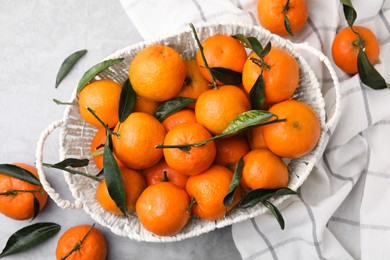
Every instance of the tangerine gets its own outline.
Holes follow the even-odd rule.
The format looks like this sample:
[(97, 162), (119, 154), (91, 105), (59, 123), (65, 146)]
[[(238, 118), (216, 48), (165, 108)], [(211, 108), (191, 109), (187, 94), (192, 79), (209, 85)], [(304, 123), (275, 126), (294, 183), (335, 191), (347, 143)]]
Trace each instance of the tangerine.
[(244, 137), (239, 135), (235, 135), (230, 137), (217, 139), (215, 141), (217, 152), (215, 162), (228, 168), (234, 170), (236, 165), (240, 158), (249, 152), (249, 147), (248, 143)]
[(162, 124), (167, 132), (177, 125), (185, 123), (195, 123), (196, 121), (196, 119), (194, 111), (190, 109), (183, 109), (179, 111), (172, 114), (162, 121)]
[(134, 106), (132, 112), (144, 112), (149, 114), (152, 115), (156, 112), (157, 108), (160, 106), (161, 102), (153, 101), (143, 98), (139, 96), (136, 96), (136, 101)]

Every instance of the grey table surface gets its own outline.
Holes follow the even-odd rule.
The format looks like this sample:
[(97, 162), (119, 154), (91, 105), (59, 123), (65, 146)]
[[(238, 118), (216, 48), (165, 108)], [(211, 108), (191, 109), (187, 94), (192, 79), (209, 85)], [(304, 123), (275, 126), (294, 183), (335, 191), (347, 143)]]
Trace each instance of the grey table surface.
[[(61, 119), (65, 108), (54, 103), (51, 99), (69, 100), (74, 89), (83, 73), (91, 66), (118, 49), (138, 42), (142, 39), (123, 10), (119, 2), (106, 0), (63, 1), (53, 0), (21, 0), (17, 1), (1, 0), (0, 6), (0, 163), (22, 162), (34, 165), (36, 144), (42, 131), (53, 121)], [(178, 242), (164, 243), (153, 243), (139, 242), (114, 235), (108, 228), (97, 225), (106, 238), (108, 245), (108, 259), (239, 259), (240, 256), (233, 242), (230, 227), (224, 228), (193, 238)], [(9, 236), (19, 229), (32, 223), (43, 222), (56, 222), (62, 227), (59, 233), (47, 241), (25, 252), (3, 258), (6, 259), (54, 259), (57, 241), (61, 234), (70, 227), (81, 224), (90, 224), (94, 222), (89, 215), (82, 210), (61, 209), (50, 199), (42, 213), (33, 221), (17, 221), (0, 214), (0, 249), (4, 247)], [(87, 49), (88, 53), (79, 62), (61, 84), (58, 89), (54, 88), (56, 74), (63, 60), (70, 54), (81, 49)], [(60, 171), (47, 170), (48, 180), (57, 191), (66, 198), (71, 199), (68, 188)], [(45, 162), (57, 162), (59, 155), (58, 130), (46, 142), (44, 156)]]

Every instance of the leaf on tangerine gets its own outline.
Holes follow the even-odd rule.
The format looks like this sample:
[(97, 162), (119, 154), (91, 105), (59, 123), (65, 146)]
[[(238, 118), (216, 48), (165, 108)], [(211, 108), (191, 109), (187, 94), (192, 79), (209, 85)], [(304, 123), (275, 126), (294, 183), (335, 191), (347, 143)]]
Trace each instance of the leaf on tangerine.
[(29, 171), (25, 169), (15, 165), (11, 164), (0, 164), (0, 172), (3, 174), (19, 179), (25, 181), (34, 185), (41, 186), (41, 184), (38, 178)]
[(136, 94), (128, 78), (123, 85), (122, 88), (120, 96), (119, 107), (118, 111), (119, 117), (119, 122), (122, 122), (121, 123), (126, 120), (126, 119), (130, 114), (133, 110), (136, 100)]
[(261, 110), (249, 110), (239, 115), (234, 119), (232, 121), (223, 131), (221, 135), (223, 136), (232, 135), (248, 129), (259, 125), (264, 122), (265, 122), (271, 118), (275, 115), (267, 111)]
[(361, 80), (363, 83), (371, 88), (375, 89), (379, 89), (390, 88), (390, 84), (386, 84), (385, 80), (369, 61), (365, 53), (362, 48), (359, 49), (358, 58), (358, 70), (359, 76)]
[(242, 174), (242, 170), (244, 165), (243, 157), (241, 157), (238, 162), (235, 169), (229, 188), (227, 193), (224, 198), (223, 202), (225, 207), (226, 207), (232, 204), (234, 199), (234, 194), (236, 190), (240, 183)]
[(250, 91), (249, 94), (249, 98), (251, 105), (253, 109), (261, 109), (265, 101), (264, 86), (264, 78), (262, 74), (260, 74), (257, 79)]
[(346, 19), (349, 26), (350, 27), (352, 27), (357, 17), (357, 15), (356, 11), (353, 7), (351, 0), (340, 0), (343, 6), (343, 9), (344, 15)]
[(38, 216), (39, 212), (40, 206), (39, 202), (34, 193), (33, 194), (33, 216), (31, 220), (31, 221), (35, 219)]
[(154, 114), (154, 118), (155, 116), (160, 122), (164, 121), (167, 117), (174, 113), (191, 104), (196, 102), (196, 99), (185, 97), (176, 97), (164, 102), (159, 106)]
[(216, 79), (225, 84), (232, 85), (238, 85), (242, 83), (242, 75), (241, 73), (227, 68), (219, 67), (212, 67), (214, 68), (210, 68), (210, 71), (214, 77)]

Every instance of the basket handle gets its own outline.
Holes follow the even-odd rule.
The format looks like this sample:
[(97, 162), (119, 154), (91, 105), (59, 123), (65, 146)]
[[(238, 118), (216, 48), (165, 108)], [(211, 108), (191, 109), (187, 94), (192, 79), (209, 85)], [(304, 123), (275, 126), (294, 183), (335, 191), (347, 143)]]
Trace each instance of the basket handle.
[(65, 209), (68, 208), (74, 209), (78, 209), (82, 208), (83, 204), (80, 200), (76, 199), (75, 202), (71, 202), (68, 200), (62, 199), (60, 195), (52, 188), (50, 184), (47, 180), (43, 168), (43, 158), (44, 144), (47, 138), (55, 129), (64, 125), (64, 120), (58, 120), (53, 122), (42, 132), (40, 137), (37, 143), (36, 158), (36, 165), (38, 174), (42, 185), (44, 189), (54, 202), (60, 207)]
[(329, 129), (334, 127), (339, 117), (340, 111), (341, 101), (340, 84), (336, 73), (328, 57), (323, 54), (322, 52), (311, 46), (307, 43), (296, 43), (298, 44), (294, 44), (294, 46), (296, 50), (305, 50), (317, 57), (323, 63), (324, 63), (328, 70), (330, 74), (333, 81), (335, 92), (335, 101), (336, 101), (333, 115), (327, 120), (326, 125), (326, 129), (330, 130)]

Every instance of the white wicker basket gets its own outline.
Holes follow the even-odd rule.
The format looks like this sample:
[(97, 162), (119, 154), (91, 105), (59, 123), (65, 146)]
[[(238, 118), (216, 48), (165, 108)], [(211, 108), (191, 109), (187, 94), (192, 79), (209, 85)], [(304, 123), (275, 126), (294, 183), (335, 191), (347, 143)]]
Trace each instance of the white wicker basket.
[[(42, 184), (49, 195), (60, 207), (65, 208), (83, 209), (97, 222), (111, 229), (113, 233), (140, 241), (159, 242), (177, 241), (192, 237), (260, 215), (268, 210), (263, 206), (259, 205), (246, 209), (239, 209), (228, 215), (225, 219), (217, 221), (207, 221), (192, 217), (187, 226), (180, 232), (174, 236), (162, 237), (152, 234), (142, 227), (135, 214), (125, 217), (114, 215), (104, 211), (95, 198), (96, 182), (81, 176), (77, 176), (64, 172), (65, 179), (74, 198), (75, 202), (62, 199), (58, 193), (50, 186), (45, 177), (42, 164), (44, 143), (46, 139), (55, 128), (61, 127), (60, 140), (60, 160), (71, 157), (76, 158), (89, 158), (90, 144), (96, 129), (82, 120), (76, 106), (68, 106), (62, 120), (54, 122), (42, 133), (37, 145), (36, 164)], [(289, 187), (294, 190), (300, 187), (310, 173), (317, 160), (324, 145), (324, 133), (337, 122), (340, 101), (339, 84), (336, 75), (327, 57), (320, 52), (305, 44), (295, 44), (275, 35), (260, 27), (242, 24), (206, 24), (196, 27), (199, 37), (201, 41), (211, 35), (222, 33), (231, 35), (240, 33), (249, 36), (257, 37), (264, 44), (270, 40), (273, 46), (281, 47), (291, 53), (298, 61), (300, 68), (300, 82), (294, 97), (309, 104), (317, 113), (320, 120), (322, 132), (318, 145), (311, 153), (299, 159), (293, 160), (288, 164), (291, 175)], [(189, 58), (194, 57), (197, 46), (190, 28), (165, 38), (141, 43), (119, 50), (105, 59), (124, 57), (124, 61), (113, 66), (98, 76), (102, 78), (110, 78), (122, 84), (127, 78), (128, 65), (135, 55), (144, 47), (151, 44), (159, 43), (171, 46), (182, 54), (183, 58)], [(295, 50), (299, 49), (309, 51), (320, 59), (327, 66), (334, 81), (336, 106), (332, 116), (326, 120), (325, 105), (318, 82), (313, 72), (303, 57)], [(99, 172), (92, 162), (85, 170), (90, 173)], [(277, 207), (286, 197), (276, 198), (273, 202)], [(75, 100), (75, 91), (71, 99)]]

